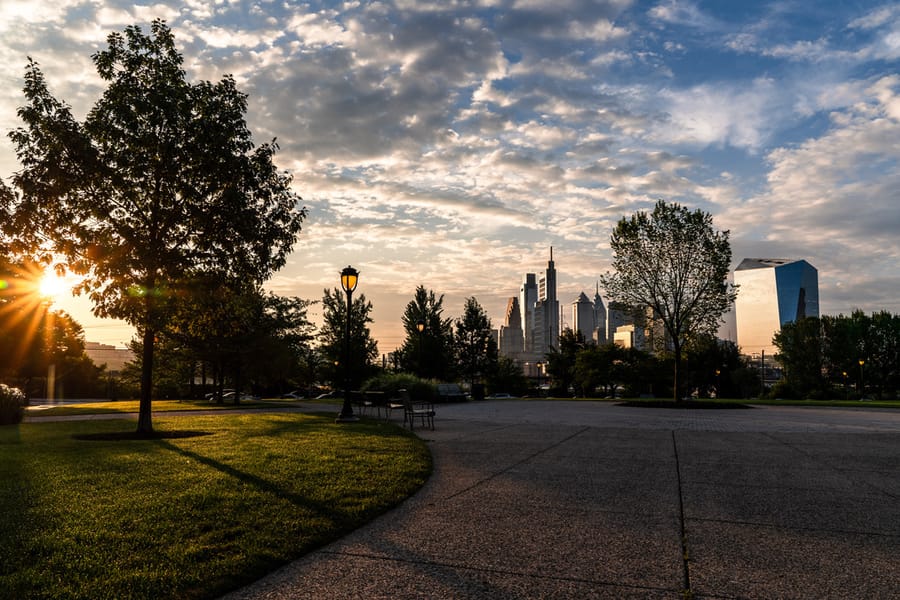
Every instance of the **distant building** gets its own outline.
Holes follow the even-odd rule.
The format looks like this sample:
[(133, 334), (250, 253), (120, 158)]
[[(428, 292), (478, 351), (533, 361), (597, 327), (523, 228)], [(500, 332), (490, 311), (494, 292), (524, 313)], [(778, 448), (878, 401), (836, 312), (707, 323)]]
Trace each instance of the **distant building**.
[(524, 337), (518, 298), (512, 296), (508, 301), (504, 325), (500, 326), (498, 348), (501, 355), (511, 358), (518, 359), (524, 351)]
[(98, 366), (106, 365), (107, 372), (120, 372), (123, 368), (125, 363), (133, 361), (135, 357), (132, 351), (128, 349), (120, 349), (112, 346), (94, 342), (85, 342), (85, 354)]
[(611, 302), (608, 307), (606, 325), (606, 343), (611, 343), (615, 342), (615, 334), (619, 326), (631, 324), (634, 322), (631, 309), (625, 305), (618, 302)]
[(548, 265), (544, 275), (538, 281), (538, 300), (535, 306), (534, 339), (534, 353), (544, 354), (552, 348), (558, 348), (560, 329), (560, 313), (557, 293), (556, 270), (551, 246)]
[(599, 293), (599, 283), (597, 285), (593, 302), (593, 318), (594, 324), (591, 337), (598, 345), (608, 343), (608, 336), (606, 330), (607, 312)]
[(632, 324), (622, 325), (618, 326), (613, 335), (613, 343), (627, 349), (633, 348), (641, 350), (646, 349), (645, 331), (642, 327), (636, 326), (633, 322)]
[(743, 353), (749, 355), (774, 354), (776, 349), (772, 342), (774, 335), (779, 332), (784, 324), (806, 317), (819, 317), (818, 271), (804, 260), (746, 258), (734, 270), (734, 283), (739, 286), (735, 307), (737, 342)]
[(582, 291), (579, 296), (572, 304), (573, 331), (581, 334), (586, 343), (594, 340), (595, 323), (594, 306), (588, 297)]
[(519, 297), (519, 305), (522, 316), (521, 324), (523, 333), (524, 349), (525, 352), (534, 352), (535, 326), (535, 306), (538, 300), (538, 290), (536, 281), (536, 277), (534, 273), (528, 273), (524, 275)]

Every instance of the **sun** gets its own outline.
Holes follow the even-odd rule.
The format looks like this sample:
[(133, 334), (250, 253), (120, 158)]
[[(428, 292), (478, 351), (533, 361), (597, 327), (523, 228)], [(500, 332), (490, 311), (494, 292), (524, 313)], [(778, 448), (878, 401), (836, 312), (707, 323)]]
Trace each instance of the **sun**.
[(48, 268), (44, 273), (39, 284), (39, 294), (51, 301), (58, 301), (71, 295), (73, 283), (68, 275), (61, 276), (55, 272), (52, 268)]

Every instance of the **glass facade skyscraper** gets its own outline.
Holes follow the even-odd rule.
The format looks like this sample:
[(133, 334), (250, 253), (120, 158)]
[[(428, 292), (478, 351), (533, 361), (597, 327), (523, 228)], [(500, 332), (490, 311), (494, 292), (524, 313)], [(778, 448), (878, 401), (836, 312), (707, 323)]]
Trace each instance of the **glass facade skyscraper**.
[(819, 316), (818, 273), (814, 267), (804, 260), (747, 258), (742, 261), (734, 271), (734, 283), (739, 286), (735, 309), (737, 340), (743, 354), (754, 355), (763, 353), (773, 355), (776, 350), (771, 340), (784, 324), (805, 317)]

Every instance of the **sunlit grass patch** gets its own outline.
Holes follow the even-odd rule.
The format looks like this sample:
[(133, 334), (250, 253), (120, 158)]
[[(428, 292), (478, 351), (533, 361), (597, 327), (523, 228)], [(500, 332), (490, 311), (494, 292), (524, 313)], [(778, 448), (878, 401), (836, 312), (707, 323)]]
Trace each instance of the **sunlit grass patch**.
[(403, 500), (422, 485), (430, 472), (430, 457), (423, 442), (399, 428), (371, 421), (340, 427), (331, 418), (296, 414), (229, 415), (156, 418), (157, 430), (202, 432), (208, 435), (145, 440), (87, 441), (72, 437), (130, 430), (133, 425), (119, 421), (63, 422), (0, 427), (0, 508), (5, 516), (0, 524), (0, 590), (15, 598), (59, 597), (74, 598), (211, 598), (258, 577), (281, 564), (342, 535)]

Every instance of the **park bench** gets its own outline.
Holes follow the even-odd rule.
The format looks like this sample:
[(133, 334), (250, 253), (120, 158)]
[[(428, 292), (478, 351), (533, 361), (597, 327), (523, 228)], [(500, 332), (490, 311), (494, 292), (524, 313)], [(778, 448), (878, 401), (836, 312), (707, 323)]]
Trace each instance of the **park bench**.
[(467, 397), (458, 384), (452, 383), (445, 383), (436, 385), (436, 390), (439, 402), (457, 402), (466, 401)]

